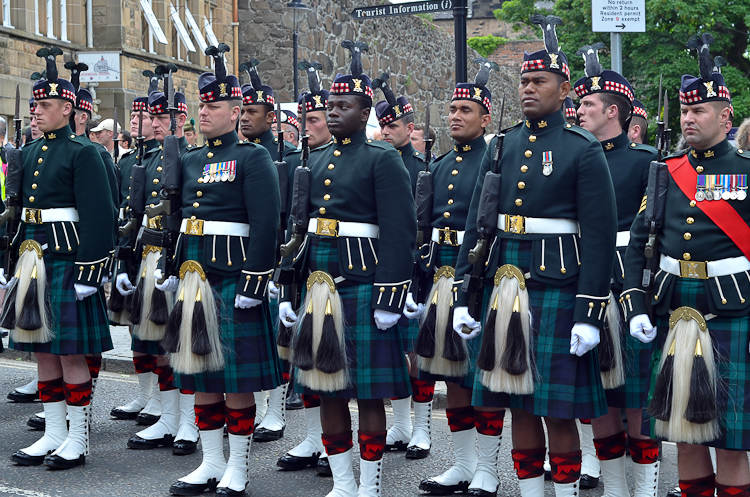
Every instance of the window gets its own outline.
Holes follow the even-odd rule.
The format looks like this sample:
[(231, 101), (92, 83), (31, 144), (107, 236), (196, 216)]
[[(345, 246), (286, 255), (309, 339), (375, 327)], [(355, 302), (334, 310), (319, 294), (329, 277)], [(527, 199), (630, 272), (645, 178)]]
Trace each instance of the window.
[(3, 0), (2, 19), (2, 26), (11, 28), (15, 28), (14, 27), (11, 21), (11, 0)]
[(174, 4), (170, 3), (170, 14), (173, 24), (173, 36), (172, 40), (173, 46), (173, 57), (174, 57), (182, 61), (181, 52), (182, 45), (184, 45), (188, 52), (195, 52), (196, 50), (195, 46), (192, 41), (187, 30), (180, 17), (179, 8), (179, 0), (176, 0), (178, 7), (175, 8)]
[(142, 32), (142, 49), (155, 53), (154, 38), (163, 45), (167, 45), (168, 41), (152, 8), (152, 4), (153, 0), (140, 0), (142, 11), (142, 20), (141, 24)]

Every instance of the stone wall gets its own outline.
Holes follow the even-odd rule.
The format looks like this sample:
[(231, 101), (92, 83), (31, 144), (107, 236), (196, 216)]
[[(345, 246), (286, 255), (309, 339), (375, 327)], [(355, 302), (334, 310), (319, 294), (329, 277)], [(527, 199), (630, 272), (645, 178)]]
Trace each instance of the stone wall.
[[(322, 65), (321, 78), (325, 87), (329, 87), (337, 72), (348, 73), (350, 60), (349, 52), (340, 46), (341, 40), (348, 39), (367, 41), (370, 50), (363, 58), (364, 71), (373, 78), (386, 71), (391, 75), (391, 85), (395, 93), (406, 96), (415, 108), (417, 122), (424, 121), (426, 107), (430, 106), (431, 122), (438, 132), (437, 151), (444, 152), (453, 146), (447, 132), (449, 103), (454, 88), (455, 44), (453, 36), (430, 22), (415, 16), (404, 16), (355, 21), (350, 14), (354, 8), (373, 4), (373, 0), (312, 0), (305, 2), (314, 9), (306, 15), (299, 28), (299, 59), (318, 60)], [(293, 101), (293, 82), (292, 13), (285, 8), (285, 2), (256, 0), (240, 0), (240, 62), (255, 58), (260, 59), (259, 72), (264, 83), (273, 87), (278, 100)], [(517, 69), (504, 68), (500, 73), (491, 76), (489, 87), (495, 97), (494, 114), (499, 115), (499, 102), (503, 93), (514, 92), (517, 84)], [(479, 67), (471, 61), (477, 54), (469, 48), (468, 74), (471, 80)], [(519, 117), (506, 107), (506, 125)], [(306, 78), (303, 74), (299, 81), (299, 92), (307, 89)], [(381, 92), (376, 92), (376, 99), (382, 99)], [(492, 130), (498, 125), (493, 120)]]

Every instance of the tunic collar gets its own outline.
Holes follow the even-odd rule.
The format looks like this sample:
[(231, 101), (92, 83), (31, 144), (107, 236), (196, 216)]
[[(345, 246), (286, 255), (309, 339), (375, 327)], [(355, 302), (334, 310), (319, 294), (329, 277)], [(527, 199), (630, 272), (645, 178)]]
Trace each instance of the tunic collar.
[(353, 134), (341, 139), (333, 138), (334, 142), (337, 147), (356, 145), (362, 144), (366, 141), (372, 141), (367, 138), (365, 130), (357, 132)]
[(458, 152), (463, 154), (470, 153), (474, 151), (482, 150), (482, 146), (487, 144), (484, 139), (484, 135), (477, 138), (464, 143), (455, 142), (453, 149), (454, 152)]
[(398, 148), (397, 149), (402, 156), (403, 157), (409, 156), (411, 155), (415, 155), (416, 150), (413, 147), (410, 140), (402, 147)]
[(72, 131), (69, 125), (66, 125), (56, 130), (46, 133), (44, 133), (44, 137), (47, 141), (59, 139), (65, 137), (75, 138), (75, 134)]
[(630, 141), (624, 132), (618, 136), (612, 139), (600, 142), (605, 153), (613, 151), (617, 149), (629, 146)]
[(208, 147), (213, 150), (221, 149), (226, 148), (231, 145), (238, 143), (239, 138), (236, 131), (232, 130), (232, 131), (223, 135), (209, 139), (207, 139)]
[(691, 148), (688, 153), (690, 162), (696, 164), (700, 161), (709, 161), (720, 157), (730, 152), (733, 148), (726, 138), (724, 140), (716, 145), (705, 150), (698, 150)]
[(257, 144), (263, 144), (272, 142), (277, 141), (271, 129), (269, 129), (251, 141)]
[(538, 119), (526, 119), (524, 122), (524, 128), (531, 131), (539, 132), (566, 124), (562, 109), (551, 114)]

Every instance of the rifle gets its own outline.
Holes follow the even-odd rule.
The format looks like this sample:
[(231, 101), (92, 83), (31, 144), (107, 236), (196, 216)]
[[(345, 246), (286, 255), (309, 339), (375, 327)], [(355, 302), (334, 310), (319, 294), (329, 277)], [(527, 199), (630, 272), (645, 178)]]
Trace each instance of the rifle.
[(113, 140), (114, 144), (113, 157), (115, 167), (119, 172), (118, 160), (119, 162), (119, 145), (120, 139), (118, 130), (119, 128), (117, 120), (117, 108), (115, 105), (113, 118), (114, 122)]
[(162, 247), (163, 251), (160, 261), (163, 279), (159, 283), (168, 277), (177, 275), (178, 269), (175, 264), (175, 252), (181, 218), (181, 211), (180, 206), (182, 190), (181, 159), (179, 148), (179, 139), (175, 134), (177, 129), (176, 120), (177, 108), (175, 104), (175, 94), (172, 71), (170, 70), (165, 81), (167, 94), (167, 109), (170, 115), (170, 122), (169, 129), (171, 134), (166, 136), (162, 145), (163, 151), (162, 165), (163, 169), (163, 178), (159, 204), (152, 206), (145, 207), (144, 212), (150, 218), (162, 215), (162, 227), (161, 231), (146, 227), (140, 231), (139, 238), (142, 243)]
[[(417, 226), (416, 245), (417, 249), (421, 248), (430, 237), (433, 205), (433, 181), (432, 174), (429, 168), (431, 161), (431, 152), (433, 141), (430, 137), (430, 110), (428, 105), (426, 111), (423, 142), (425, 143), (425, 149), (423, 161), (425, 167), (424, 170), (419, 171), (415, 189), (415, 203), (417, 219)], [(420, 270), (415, 263), (414, 274), (412, 280), (411, 291), (416, 302), (422, 300), (420, 293)]]
[[(296, 233), (301, 230), (296, 226), (304, 221), (305, 232), (309, 219), (309, 193), (310, 171), (307, 165), (309, 154), (309, 136), (306, 129), (306, 107), (302, 105), (299, 116), (300, 124), (301, 158), (300, 165), (295, 171), (295, 176), (292, 211), (292, 221), (293, 225), (292, 232)], [(274, 272), (274, 282), (278, 285), (289, 286), (291, 294), (291, 304), (293, 309), (298, 309), (301, 295), (299, 282), (299, 272), (293, 268), (288, 269), (279, 267)], [(293, 240), (291, 238), (289, 244), (280, 246), (280, 254), (284, 257), (288, 256), (296, 249), (296, 245), (291, 248), (286, 246), (292, 244)], [(301, 187), (307, 181), (307, 196), (300, 195), (298, 187), (298, 177)], [(288, 197), (287, 191), (288, 183), (286, 188), (282, 187), (282, 199)], [(297, 239), (301, 242), (303, 235)], [(301, 219), (301, 214), (307, 221)], [(305, 204), (298, 207), (298, 203)], [(282, 201), (282, 210), (285, 205)], [(281, 172), (279, 168), (279, 174), (281, 179)]]
[(23, 174), (23, 167), (21, 146), (22, 126), (22, 120), (20, 116), (20, 91), (17, 83), (15, 102), (14, 129), (14, 149), (8, 151), (7, 173), (5, 182), (6, 192), (6, 208), (0, 217), (0, 225), (6, 225), (5, 235), (0, 239), (0, 249), (4, 250), (4, 258), (3, 267), (8, 281), (12, 275), (18, 254), (11, 246), (19, 227), (22, 204), (21, 198)]
[(280, 102), (277, 102), (277, 108), (276, 112), (277, 120), (276, 127), (278, 143), (278, 153), (277, 158), (274, 162), (277, 172), (279, 183), (281, 207), (279, 226), (277, 230), (277, 260), (281, 259), (278, 251), (285, 241), (285, 231), (287, 223), (288, 185), (288, 175), (285, 161), (284, 160), (284, 147), (283, 132), (281, 126), (281, 120), (282, 112)]
[[(498, 132), (493, 153), (491, 168), (485, 175), (477, 212), (477, 227), (478, 237), (475, 247), (469, 251), (468, 260), (473, 266), (472, 273), (468, 278), (464, 277), (462, 291), (469, 293), (469, 302), (468, 309), (470, 314), (477, 320), (481, 319), (481, 301), (480, 297), (484, 284), (484, 272), (486, 268), (487, 248), (489, 241), (494, 235), (497, 229), (497, 224), (502, 181), (500, 170), (500, 162), (502, 158), (505, 134), (502, 127), (504, 113), (505, 95), (502, 101), (500, 118), (498, 126)], [(472, 331), (465, 326), (463, 332), (468, 334)]]
[(644, 249), (644, 254), (646, 258), (646, 267), (643, 271), (641, 286), (646, 290), (646, 300), (649, 316), (652, 316), (652, 302), (654, 278), (659, 263), (658, 250), (659, 231), (663, 228), (669, 175), (667, 163), (663, 162), (663, 157), (669, 154), (670, 146), (670, 130), (668, 126), (668, 98), (666, 89), (664, 93), (664, 105), (662, 110), (661, 90), (662, 84), (660, 77), (659, 102), (660, 119), (657, 124), (657, 161), (652, 161), (649, 170), (649, 177), (646, 195), (647, 202), (645, 212), (645, 219), (646, 225), (649, 229), (649, 237)]

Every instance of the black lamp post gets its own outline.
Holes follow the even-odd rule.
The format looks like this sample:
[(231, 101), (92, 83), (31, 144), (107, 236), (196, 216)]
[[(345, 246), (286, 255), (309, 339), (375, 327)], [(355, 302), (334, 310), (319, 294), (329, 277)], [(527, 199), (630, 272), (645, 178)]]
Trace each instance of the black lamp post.
[(298, 28), (307, 11), (311, 10), (307, 5), (301, 2), (301, 0), (291, 0), (286, 7), (292, 10), (293, 22), (293, 71), (294, 73), (293, 88), (294, 93), (293, 100), (297, 100), (298, 96)]

